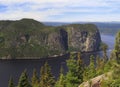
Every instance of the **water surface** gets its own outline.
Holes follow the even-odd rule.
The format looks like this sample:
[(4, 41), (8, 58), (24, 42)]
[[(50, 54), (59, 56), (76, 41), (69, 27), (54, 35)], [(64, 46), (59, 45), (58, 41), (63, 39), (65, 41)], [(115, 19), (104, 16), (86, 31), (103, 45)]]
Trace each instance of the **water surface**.
[[(20, 75), (23, 70), (27, 69), (28, 74), (31, 78), (32, 74), (32, 72), (35, 67), (39, 73), (40, 71), (41, 66), (46, 62), (44, 61), (48, 61), (48, 62), (52, 69), (53, 74), (54, 74), (57, 78), (59, 74), (59, 70), (61, 66), (61, 64), (66, 72), (67, 70), (66, 63), (65, 63), (66, 61), (69, 57), (69, 55), (65, 55), (65, 56), (54, 58), (45, 59), (35, 60), (0, 60), (0, 87), (7, 87), (9, 78), (11, 75), (14, 79), (14, 81), (17, 85), (18, 79)], [(114, 46), (114, 36), (106, 35), (101, 35), (102, 41), (108, 44), (109, 48), (108, 54), (109, 52), (110, 54), (111, 49), (112, 50)], [(91, 54), (95, 54), (94, 55), (101, 53), (99, 52), (100, 53), (97, 52), (93, 53), (83, 54), (85, 55), (83, 56), (82, 57), (86, 64), (89, 62), (89, 57)]]

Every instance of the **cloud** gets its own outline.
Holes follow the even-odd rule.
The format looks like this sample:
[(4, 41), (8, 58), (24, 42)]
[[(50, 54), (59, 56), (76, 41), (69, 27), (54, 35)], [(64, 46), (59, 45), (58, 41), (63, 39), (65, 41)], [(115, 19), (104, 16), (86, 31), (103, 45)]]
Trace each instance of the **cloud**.
[(23, 18), (32, 18), (41, 21), (76, 21), (120, 21), (120, 10), (119, 12), (120, 7), (120, 5), (119, 7), (120, 1), (118, 0), (0, 0), (0, 19), (3, 20), (17, 20)]

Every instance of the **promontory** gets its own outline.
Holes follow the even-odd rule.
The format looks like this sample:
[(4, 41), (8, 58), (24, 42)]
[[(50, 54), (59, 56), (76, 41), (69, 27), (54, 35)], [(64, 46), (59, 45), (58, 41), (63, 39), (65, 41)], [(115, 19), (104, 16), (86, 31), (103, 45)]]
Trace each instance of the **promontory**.
[(35, 57), (38, 58), (42, 58), (56, 55), (65, 54), (72, 51), (88, 52), (97, 51), (99, 50), (101, 42), (101, 39), (99, 31), (97, 27), (93, 24), (72, 24), (54, 27), (52, 26), (48, 26), (44, 25), (44, 24), (32, 19), (25, 19), (24, 17), (24, 19), (13, 21), (0, 21), (0, 57), (1, 59), (26, 58), (24, 57), (29, 58)]

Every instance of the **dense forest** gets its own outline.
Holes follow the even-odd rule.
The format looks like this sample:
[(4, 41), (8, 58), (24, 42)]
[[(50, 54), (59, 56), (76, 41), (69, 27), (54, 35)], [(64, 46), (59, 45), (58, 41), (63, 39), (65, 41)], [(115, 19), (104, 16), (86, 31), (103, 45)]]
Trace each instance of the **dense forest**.
[[(116, 36), (115, 46), (113, 52), (112, 50), (111, 55), (109, 58), (107, 55), (107, 45), (102, 45), (101, 49), (103, 50), (103, 56), (102, 58), (98, 56), (96, 57), (95, 58), (92, 54), (90, 57), (90, 62), (88, 66), (85, 66), (82, 60), (81, 59), (81, 53), (79, 52), (76, 54), (71, 52), (68, 60), (66, 60), (66, 63), (68, 68), (68, 72), (66, 73), (65, 74), (61, 65), (59, 76), (56, 80), (51, 71), (51, 67), (49, 66), (47, 62), (41, 67), (40, 71), (40, 75), (39, 77), (36, 71), (37, 70), (33, 70), (33, 75), (30, 80), (29, 77), (28, 79), (27, 70), (24, 70), (20, 77), (18, 82), (17, 87), (79, 87), (85, 87), (86, 83), (87, 84), (89, 85), (86, 87), (119, 87), (120, 85), (120, 80), (119, 76), (120, 72), (120, 32), (118, 32), (118, 34)], [(14, 78), (10, 77), (10, 81), (9, 82), (8, 87), (16, 87), (14, 84)], [(103, 75), (101, 76), (104, 76), (95, 83), (91, 80), (96, 77)]]
[(3, 59), (37, 59), (49, 57), (56, 55), (65, 54), (71, 51), (98, 51), (99, 49), (100, 44), (101, 40), (98, 28), (93, 24), (72, 24), (63, 26), (55, 27), (51, 26), (47, 26), (42, 23), (32, 19), (28, 19), (24, 18), (24, 19), (13, 21), (0, 21), (0, 58)]

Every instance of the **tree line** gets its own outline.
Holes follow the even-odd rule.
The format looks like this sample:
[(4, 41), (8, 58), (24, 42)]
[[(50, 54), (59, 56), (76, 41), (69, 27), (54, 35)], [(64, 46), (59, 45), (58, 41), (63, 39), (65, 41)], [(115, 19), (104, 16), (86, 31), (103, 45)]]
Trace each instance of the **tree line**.
[[(72, 53), (71, 52), (70, 57), (67, 61), (66, 59), (67, 68), (68, 66), (68, 71), (65, 75), (64, 70), (62, 67), (62, 65), (60, 71), (59, 76), (56, 80), (51, 71), (51, 68), (47, 62), (42, 66), (40, 72), (40, 76), (38, 76), (37, 72), (34, 68), (33, 73), (33, 74), (30, 81), (28, 78), (27, 72), (25, 69), (22, 73), (20, 77), (18, 82), (17, 87), (78, 87), (83, 81), (86, 81), (92, 78), (105, 72), (105, 69), (107, 72), (110, 66), (107, 64), (110, 64), (105, 62), (106, 58), (102, 59), (101, 60), (98, 56), (95, 62), (95, 58), (92, 54), (90, 57), (90, 64), (87, 66), (83, 65), (83, 61), (82, 61), (80, 52), (76, 53), (78, 54)], [(10, 78), (8, 87), (16, 87), (14, 84), (13, 80), (14, 79)], [(105, 65), (106, 67), (106, 68), (104, 67)]]
[(40, 75), (39, 77), (36, 70), (33, 70), (33, 77), (32, 75), (31, 80), (28, 79), (27, 70), (23, 71), (19, 79), (17, 86), (14, 85), (14, 80), (13, 82), (12, 76), (9, 81), (8, 87), (77, 87), (83, 82), (88, 81), (93, 78), (99, 75), (105, 74), (107, 72), (112, 72), (112, 74), (109, 78), (109, 80), (102, 80), (101, 83), (101, 87), (120, 87), (120, 79), (118, 75), (120, 75), (120, 32), (119, 32), (116, 37), (115, 46), (114, 50), (112, 52), (110, 57), (107, 56), (107, 50), (108, 46), (105, 44), (102, 45), (103, 55), (102, 57), (96, 56), (96, 57), (92, 55), (90, 57), (90, 62), (88, 66), (85, 66), (83, 62), (81, 57), (81, 53), (79, 51), (77, 54), (73, 53), (70, 53), (70, 56), (68, 60), (66, 60), (66, 63), (68, 68), (68, 72), (66, 73), (64, 73), (64, 70), (61, 65), (61, 67), (60, 71), (59, 76), (56, 80), (51, 71), (51, 68), (47, 62), (42, 66), (40, 71)]

